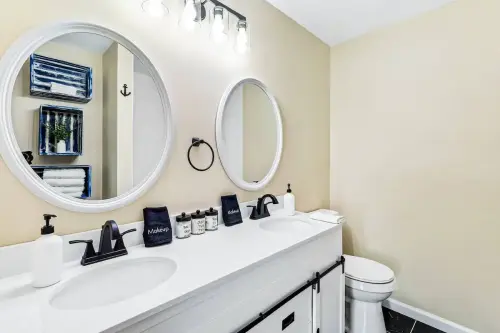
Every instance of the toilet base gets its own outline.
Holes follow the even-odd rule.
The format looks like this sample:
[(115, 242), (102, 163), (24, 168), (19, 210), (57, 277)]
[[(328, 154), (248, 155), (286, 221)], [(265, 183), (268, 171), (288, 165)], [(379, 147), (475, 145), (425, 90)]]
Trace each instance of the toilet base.
[(349, 333), (386, 333), (386, 329), (382, 309), (382, 303), (380, 302), (373, 303), (360, 301), (359, 300), (349, 299), (349, 303), (346, 303), (346, 306), (349, 306), (349, 316), (347, 325), (349, 328)]

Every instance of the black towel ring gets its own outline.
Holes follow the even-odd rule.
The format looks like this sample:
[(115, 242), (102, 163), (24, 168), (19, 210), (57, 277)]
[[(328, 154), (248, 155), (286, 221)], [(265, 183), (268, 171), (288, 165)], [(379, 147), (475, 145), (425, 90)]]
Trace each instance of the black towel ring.
[[(198, 171), (203, 172), (208, 170), (213, 166), (215, 158), (215, 154), (213, 149), (210, 144), (202, 139), (197, 138), (193, 138), (191, 146), (189, 147), (187, 155), (189, 163), (191, 167)], [(191, 149), (194, 147), (198, 147), (202, 144), (206, 144), (210, 149), (212, 154), (212, 159), (210, 164), (207, 168), (203, 169), (198, 168), (195, 166), (193, 164), (190, 157)]]

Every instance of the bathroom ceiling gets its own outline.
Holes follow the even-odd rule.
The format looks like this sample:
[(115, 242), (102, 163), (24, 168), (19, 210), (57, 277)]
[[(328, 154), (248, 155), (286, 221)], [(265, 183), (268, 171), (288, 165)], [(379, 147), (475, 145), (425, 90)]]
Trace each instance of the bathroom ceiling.
[(72, 33), (63, 35), (54, 39), (53, 42), (71, 45), (81, 47), (86, 49), (89, 51), (102, 54), (110, 47), (113, 42), (112, 40), (106, 37), (95, 34), (87, 33)]
[(442, 6), (456, 0), (266, 0), (329, 45), (335, 45), (366, 33), (377, 28), (399, 21)]

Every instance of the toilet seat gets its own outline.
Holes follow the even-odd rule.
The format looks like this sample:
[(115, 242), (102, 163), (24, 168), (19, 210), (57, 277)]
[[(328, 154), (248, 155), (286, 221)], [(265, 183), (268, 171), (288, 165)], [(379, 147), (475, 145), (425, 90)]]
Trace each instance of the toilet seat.
[(346, 278), (345, 280), (346, 286), (355, 289), (369, 292), (382, 293), (390, 292), (394, 291), (395, 283), (395, 277), (394, 273), (391, 269), (384, 265), (369, 259), (346, 255), (344, 255), (345, 259), (345, 274)]

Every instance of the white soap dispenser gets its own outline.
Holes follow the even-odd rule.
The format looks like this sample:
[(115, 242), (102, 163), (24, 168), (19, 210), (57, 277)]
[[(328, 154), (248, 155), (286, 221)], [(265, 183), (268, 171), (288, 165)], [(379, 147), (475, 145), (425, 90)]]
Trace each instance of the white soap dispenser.
[(42, 227), (41, 232), (42, 236), (33, 243), (32, 268), (33, 281), (32, 282), (33, 287), (38, 288), (44, 288), (58, 283), (61, 279), (63, 264), (63, 242), (61, 237), (54, 234), (55, 229), (50, 223), (51, 218), (57, 217), (56, 215), (48, 214), (44, 214), (45, 226)]
[(295, 215), (295, 197), (293, 193), (292, 194), (291, 186), (289, 183), (288, 186), (287, 192), (284, 196), (284, 211), (287, 216), (291, 216)]

